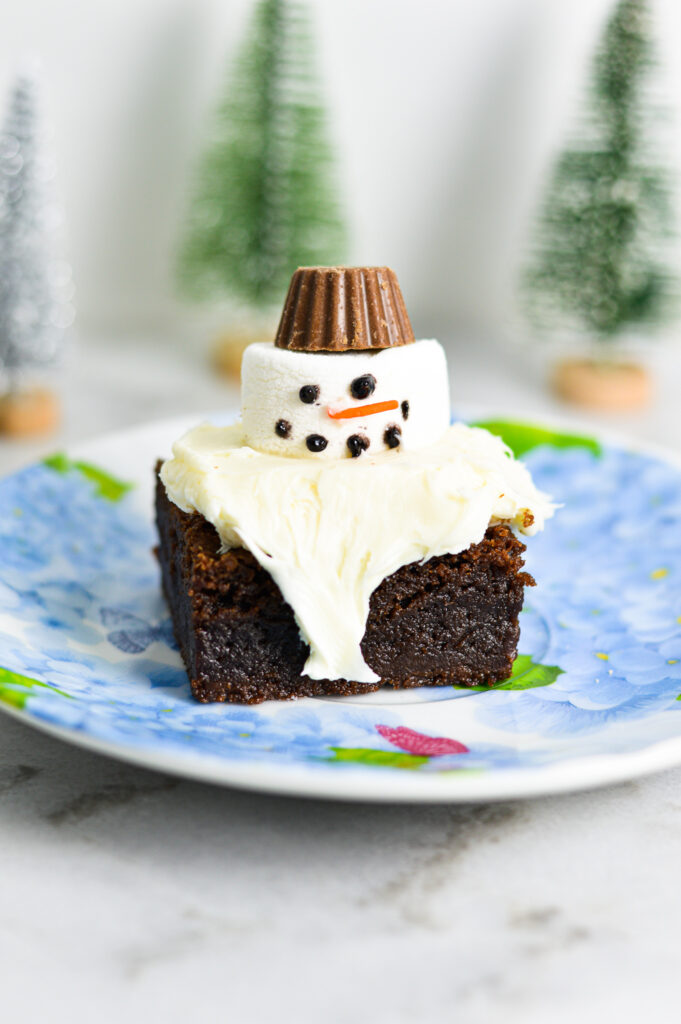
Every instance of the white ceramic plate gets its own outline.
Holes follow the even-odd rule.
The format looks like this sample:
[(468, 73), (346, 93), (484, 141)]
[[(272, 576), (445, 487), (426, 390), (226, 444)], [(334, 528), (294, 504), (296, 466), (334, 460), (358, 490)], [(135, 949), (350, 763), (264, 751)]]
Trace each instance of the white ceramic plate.
[(190, 422), (173, 420), (103, 437), (0, 481), (0, 709), (70, 742), (125, 760), (192, 778), (274, 792), (354, 800), (469, 801), (529, 796), (604, 785), (681, 762), (681, 471), (672, 458), (536, 426), (505, 422), (492, 425), (529, 464), (537, 483), (565, 505), (543, 534), (529, 542), (528, 567), (539, 583), (528, 595), (522, 619), (520, 655), (511, 681), (483, 692), (447, 687), (337, 699), (312, 699), (255, 706), (201, 705), (193, 701), (160, 593), (151, 510), (152, 466)]

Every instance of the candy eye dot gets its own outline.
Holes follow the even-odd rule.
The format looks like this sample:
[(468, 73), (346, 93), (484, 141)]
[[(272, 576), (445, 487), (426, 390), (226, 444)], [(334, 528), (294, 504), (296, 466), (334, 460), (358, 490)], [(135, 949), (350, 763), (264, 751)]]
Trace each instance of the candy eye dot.
[(364, 399), (370, 396), (375, 391), (376, 385), (376, 379), (372, 374), (367, 374), (354, 379), (350, 386), (350, 393), (356, 399)]
[(287, 438), (290, 436), (292, 428), (290, 422), (284, 419), (281, 419), (277, 421), (274, 429), (276, 434), (281, 438)]
[(318, 385), (314, 384), (309, 384), (301, 386), (299, 393), (300, 401), (306, 404), (313, 404), (319, 399), (320, 389)]
[(408, 418), (410, 409), (408, 400), (401, 401), (401, 410), (403, 418), (406, 421)]
[(318, 453), (324, 450), (327, 446), (328, 442), (326, 438), (321, 435), (315, 434), (307, 435), (306, 441), (306, 445), (309, 451), (314, 453)]

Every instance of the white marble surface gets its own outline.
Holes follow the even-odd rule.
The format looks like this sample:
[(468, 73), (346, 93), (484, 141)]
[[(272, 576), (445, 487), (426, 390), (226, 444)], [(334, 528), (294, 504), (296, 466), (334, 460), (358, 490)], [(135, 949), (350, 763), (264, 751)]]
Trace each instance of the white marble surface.
[[(681, 893), (676, 879), (681, 849), (681, 769), (593, 793), (477, 807), (357, 806), (251, 795), (183, 781), (116, 763), (57, 742), (3, 716), (0, 722), (0, 1018), (4, 1022), (182, 1022), (376, 1024), (539, 1024), (676, 1021), (681, 953)], [(212, 378), (190, 348), (111, 338), (82, 348), (64, 385), (68, 415), (61, 436), (46, 443), (0, 446), (0, 470), (6, 472), (46, 451), (101, 431), (180, 412), (204, 412), (234, 403), (236, 393)], [(454, 398), (525, 414), (555, 412), (536, 366), (476, 343), (459, 346), (451, 358)], [(678, 360), (664, 356), (658, 402), (652, 412), (611, 421), (613, 428), (681, 449), (677, 396)]]

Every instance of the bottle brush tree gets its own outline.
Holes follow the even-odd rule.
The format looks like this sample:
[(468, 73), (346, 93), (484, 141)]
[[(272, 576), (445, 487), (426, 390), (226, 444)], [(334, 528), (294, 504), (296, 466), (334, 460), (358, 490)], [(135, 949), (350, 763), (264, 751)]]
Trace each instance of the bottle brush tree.
[(251, 315), (270, 314), (282, 304), (291, 275), (297, 266), (342, 262), (345, 250), (345, 228), (337, 196), (332, 154), (326, 131), (326, 119), (313, 60), (315, 49), (307, 6), (295, 0), (258, 0), (246, 38), (240, 50), (224, 97), (213, 120), (211, 137), (199, 166), (197, 182), (180, 257), (180, 282), (186, 295), (195, 299), (224, 298)]
[[(597, 343), (608, 343), (629, 335), (638, 335), (669, 321), (676, 284), (667, 253), (673, 220), (668, 173), (656, 158), (656, 148), (651, 128), (659, 118), (647, 88), (652, 62), (651, 20), (646, 0), (619, 0), (611, 14), (595, 56), (586, 111), (575, 134), (556, 161), (538, 217), (532, 254), (523, 281), (530, 316), (538, 327), (581, 333)], [(612, 345), (598, 344), (602, 357), (607, 360)]]
[(0, 370), (2, 374), (4, 395), (0, 401), (0, 429), (10, 433), (42, 432), (53, 427), (56, 407), (49, 392), (27, 390), (27, 380), (58, 362), (73, 316), (71, 274), (61, 252), (62, 212), (54, 194), (54, 167), (46, 150), (45, 131), (41, 120), (38, 75), (29, 69), (18, 74), (10, 90), (7, 114), (0, 135)]

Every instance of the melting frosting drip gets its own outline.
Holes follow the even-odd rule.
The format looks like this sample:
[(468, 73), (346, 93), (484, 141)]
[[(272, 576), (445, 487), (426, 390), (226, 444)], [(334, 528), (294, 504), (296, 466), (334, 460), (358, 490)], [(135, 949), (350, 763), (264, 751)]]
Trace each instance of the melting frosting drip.
[(403, 565), (447, 553), (457, 553), (482, 540), (490, 521), (508, 521), (524, 534), (534, 534), (554, 510), (549, 498), (536, 489), (526, 468), (513, 458), (501, 441), (484, 430), (453, 424), (438, 441), (417, 451), (383, 451), (354, 460), (293, 459), (257, 451), (246, 445), (240, 422), (230, 427), (197, 426), (173, 445), (173, 457), (163, 465), (161, 475), (169, 496), (184, 511), (198, 511), (216, 527), (224, 549), (245, 546), (271, 575), (292, 608), (301, 633), (311, 650), (303, 672), (314, 679), (349, 679), (372, 684), (379, 678), (364, 661), (360, 647), (368, 614), (370, 595), (380, 582)]

